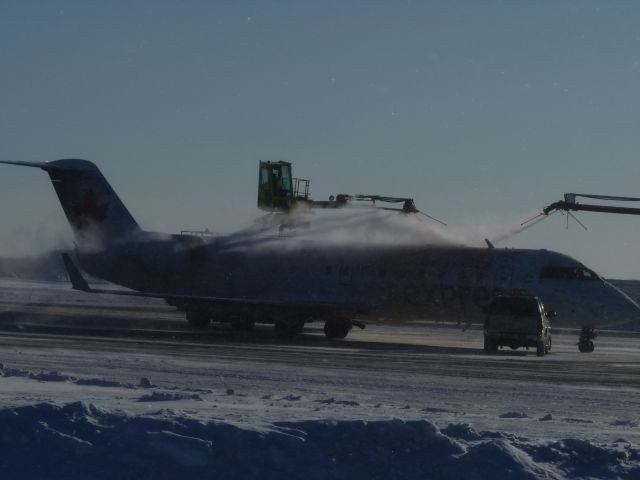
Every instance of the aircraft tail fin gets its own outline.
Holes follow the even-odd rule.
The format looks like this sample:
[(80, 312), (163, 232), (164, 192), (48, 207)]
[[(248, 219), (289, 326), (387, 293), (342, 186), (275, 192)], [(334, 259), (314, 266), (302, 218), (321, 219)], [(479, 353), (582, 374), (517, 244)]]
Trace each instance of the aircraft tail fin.
[(0, 163), (40, 168), (48, 173), (66, 216), (71, 226), (79, 248), (99, 247), (129, 238), (141, 230), (122, 202), (96, 166), (89, 161), (74, 159), (64, 159), (45, 163), (27, 162), (0, 161)]

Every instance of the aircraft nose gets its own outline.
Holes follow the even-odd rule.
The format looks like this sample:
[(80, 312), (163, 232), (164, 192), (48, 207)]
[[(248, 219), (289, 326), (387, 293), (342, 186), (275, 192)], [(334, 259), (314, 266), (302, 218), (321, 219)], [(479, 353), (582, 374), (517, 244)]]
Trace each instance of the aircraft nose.
[[(612, 297), (613, 303), (611, 306), (610, 310), (617, 313), (616, 320), (623, 323), (637, 322), (640, 329), (640, 305), (625, 293), (613, 285), (605, 281), (605, 285), (610, 293), (609, 297)], [(604, 307), (608, 310), (607, 306)]]

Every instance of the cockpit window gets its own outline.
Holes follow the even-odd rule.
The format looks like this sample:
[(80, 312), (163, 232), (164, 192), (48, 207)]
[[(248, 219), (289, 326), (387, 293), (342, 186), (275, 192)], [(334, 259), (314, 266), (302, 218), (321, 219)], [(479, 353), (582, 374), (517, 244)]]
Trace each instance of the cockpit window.
[(551, 266), (543, 268), (541, 274), (541, 278), (550, 279), (577, 280), (597, 280), (598, 278), (596, 273), (584, 267), (556, 267)]

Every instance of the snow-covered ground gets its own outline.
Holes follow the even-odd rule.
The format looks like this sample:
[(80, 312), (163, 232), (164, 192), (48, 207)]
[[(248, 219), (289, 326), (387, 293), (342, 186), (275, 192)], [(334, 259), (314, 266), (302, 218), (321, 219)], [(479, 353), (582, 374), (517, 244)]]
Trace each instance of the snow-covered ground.
[[(0, 476), (8, 478), (212, 478), (640, 478), (640, 337), (598, 337), (594, 354), (579, 354), (573, 335), (554, 335), (554, 352), (543, 359), (522, 351), (503, 351), (489, 358), (481, 353), (481, 331), (456, 329), (433, 325), (370, 326), (364, 331), (354, 330), (344, 342), (328, 342), (318, 326), (311, 326), (298, 340), (277, 341), (265, 326), (251, 335), (233, 336), (225, 327), (214, 327), (200, 337), (187, 331), (180, 316), (160, 303), (101, 304), (96, 298), (48, 285), (26, 285), (4, 282), (0, 296)], [(89, 322), (96, 333), (82, 329)]]

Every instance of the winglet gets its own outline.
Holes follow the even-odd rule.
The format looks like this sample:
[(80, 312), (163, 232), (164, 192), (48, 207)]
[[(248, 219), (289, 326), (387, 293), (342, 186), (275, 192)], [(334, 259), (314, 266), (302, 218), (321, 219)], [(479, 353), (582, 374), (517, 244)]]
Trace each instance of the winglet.
[(68, 275), (74, 290), (78, 290), (86, 292), (91, 292), (92, 290), (84, 278), (79, 270), (75, 265), (67, 253), (62, 253), (61, 255)]

